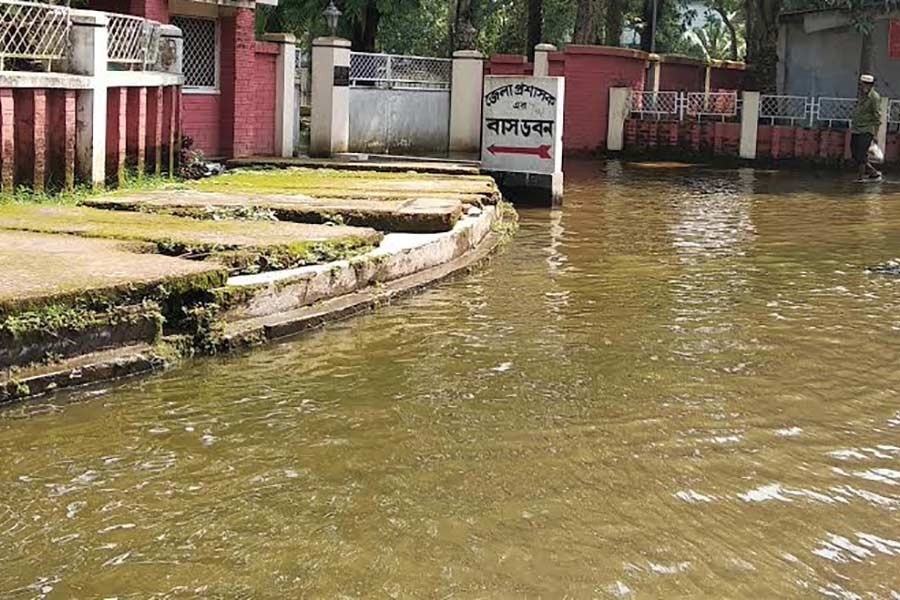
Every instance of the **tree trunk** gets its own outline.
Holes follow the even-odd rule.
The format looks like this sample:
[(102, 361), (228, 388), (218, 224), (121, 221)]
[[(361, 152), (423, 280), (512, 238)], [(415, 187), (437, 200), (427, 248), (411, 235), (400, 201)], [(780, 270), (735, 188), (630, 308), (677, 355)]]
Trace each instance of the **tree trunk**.
[(573, 39), (573, 43), (586, 45), (595, 44), (599, 38), (600, 7), (599, 0), (577, 0), (576, 24)]
[(625, 4), (624, 0), (607, 0), (604, 28), (605, 40), (605, 44), (609, 46), (620, 46), (623, 29)]
[[(866, 74), (871, 74), (874, 60), (874, 48), (872, 32), (872, 27), (867, 27), (861, 32), (862, 38), (860, 60), (859, 75)], [(871, 26), (875, 26), (873, 22)]]
[(726, 8), (722, 0), (717, 0), (715, 4), (715, 9), (729, 33), (730, 39), (730, 59), (734, 61), (739, 60), (738, 51), (738, 36), (736, 28), (730, 17)]
[(358, 19), (353, 22), (351, 43), (353, 51), (362, 52), (374, 52), (376, 48), (376, 38), (381, 15), (377, 7), (376, 0), (368, 0)]
[(657, 52), (655, 41), (657, 25), (660, 19), (663, 8), (663, 0), (644, 0), (642, 18), (644, 25), (641, 34), (641, 50), (648, 52)]
[(526, 51), (530, 60), (533, 60), (534, 52), (534, 47), (538, 44), (542, 43), (543, 27), (543, 0), (528, 0), (528, 18), (526, 42), (527, 46)]
[(747, 62), (750, 69), (750, 76), (749, 89), (754, 89), (765, 92), (774, 92), (777, 88), (777, 72), (778, 18), (782, 4), (781, 0), (746, 0), (747, 21), (746, 25), (747, 55)]
[(450, 0), (450, 12), (449, 16), (450, 28), (450, 40), (451, 52), (464, 49), (468, 50), (475, 49), (475, 37), (477, 33), (473, 25), (474, 21), (474, 5), (472, 0)]

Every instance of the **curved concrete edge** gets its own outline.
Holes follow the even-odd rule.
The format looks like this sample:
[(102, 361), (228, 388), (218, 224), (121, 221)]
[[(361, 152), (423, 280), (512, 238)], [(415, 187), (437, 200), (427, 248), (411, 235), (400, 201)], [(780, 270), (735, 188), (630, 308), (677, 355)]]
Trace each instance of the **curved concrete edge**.
[[(483, 233), (475, 242), (467, 235), (460, 236), (468, 244), (450, 260), (397, 277), (385, 284), (375, 279), (366, 287), (290, 311), (232, 323), (219, 342), (219, 350), (228, 351), (260, 345), (269, 341), (293, 335), (368, 311), (419, 291), (455, 276), (471, 272), (487, 261), (510, 235), (501, 226), (505, 217), (499, 210), (470, 231)], [(17, 402), (51, 394), (57, 391), (82, 387), (161, 371), (176, 365), (179, 357), (190, 355), (191, 349), (184, 349), (174, 356), (160, 356), (158, 348), (141, 344), (82, 356), (17, 377), (0, 378), (0, 407)], [(408, 268), (429, 263), (421, 257), (416, 261), (408, 256), (416, 246), (406, 247), (398, 241), (399, 251), (395, 252), (396, 260)]]
[(332, 298), (349, 294), (375, 284), (381, 284), (412, 275), (449, 262), (476, 248), (503, 216), (498, 207), (487, 207), (478, 214), (462, 218), (451, 231), (432, 234), (391, 233), (386, 235), (379, 247), (362, 256), (347, 260), (255, 275), (233, 277), (228, 280), (228, 288), (242, 288), (247, 292), (243, 301), (223, 315), (227, 323), (279, 314)]
[(369, 311), (458, 275), (471, 272), (490, 259), (507, 237), (507, 233), (492, 230), (486, 234), (474, 248), (449, 261), (382, 284), (371, 285), (362, 289), (294, 310), (234, 323), (226, 331), (221, 341), (223, 350), (228, 351), (255, 346), (293, 335)]

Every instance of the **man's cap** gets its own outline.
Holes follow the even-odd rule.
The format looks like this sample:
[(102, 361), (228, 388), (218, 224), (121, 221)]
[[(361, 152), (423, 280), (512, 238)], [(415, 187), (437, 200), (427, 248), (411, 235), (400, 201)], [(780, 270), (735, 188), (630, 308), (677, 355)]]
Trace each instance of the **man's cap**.
[(870, 84), (875, 82), (875, 78), (873, 75), (869, 74), (862, 74), (860, 77), (860, 82)]

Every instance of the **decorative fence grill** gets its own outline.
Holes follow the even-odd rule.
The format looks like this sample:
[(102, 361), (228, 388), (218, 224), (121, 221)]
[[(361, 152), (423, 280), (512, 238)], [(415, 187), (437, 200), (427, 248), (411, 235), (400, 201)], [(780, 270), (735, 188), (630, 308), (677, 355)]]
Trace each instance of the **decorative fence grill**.
[(759, 117), (773, 125), (782, 122), (788, 122), (793, 125), (810, 121), (813, 114), (814, 103), (810, 98), (802, 96), (780, 95), (761, 95)]
[(0, 0), (0, 70), (4, 67), (4, 62), (11, 58), (52, 61), (64, 58), (67, 52), (71, 23), (69, 9), (65, 6), (57, 6), (49, 4), (18, 0)]
[(140, 18), (128, 15), (109, 13), (109, 23), (108, 60), (111, 62), (144, 66), (155, 63), (158, 58), (160, 35), (160, 24)]
[[(669, 91), (651, 92), (632, 89), (630, 103), (630, 113), (644, 119), (661, 120), (710, 119), (733, 120), (741, 113), (741, 102), (737, 92), (673, 92)], [(773, 125), (784, 124), (794, 126), (825, 126), (830, 128), (839, 125), (850, 127), (852, 123), (852, 114), (857, 102), (856, 98), (823, 97), (815, 98), (801, 96), (764, 94), (760, 96), (759, 122)], [(890, 100), (886, 122), (895, 127), (900, 126), (900, 100)]]
[(426, 89), (449, 90), (450, 86), (452, 61), (448, 59), (383, 54), (363, 53), (353, 52), (350, 58), (350, 86), (355, 87), (375, 87), (389, 89)]
[(295, 81), (300, 93), (300, 106), (305, 107), (311, 106), (311, 62), (309, 54), (300, 47), (297, 47), (295, 57)]
[(679, 119), (681, 104), (678, 92), (660, 92), (633, 90), (631, 94), (631, 112), (652, 116), (660, 120)]
[(685, 103), (685, 112), (688, 116), (699, 118), (706, 117), (727, 118), (736, 116), (738, 112), (738, 99), (737, 92), (689, 92), (682, 98)]

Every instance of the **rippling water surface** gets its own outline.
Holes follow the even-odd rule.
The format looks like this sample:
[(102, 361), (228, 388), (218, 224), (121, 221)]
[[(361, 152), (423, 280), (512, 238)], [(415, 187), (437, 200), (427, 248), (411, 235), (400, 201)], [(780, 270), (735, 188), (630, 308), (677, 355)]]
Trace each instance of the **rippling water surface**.
[(200, 360), (166, 374), (8, 408), (0, 416), (0, 598), (348, 598), (779, 597), (900, 598), (900, 337), (900, 280), (865, 273), (865, 268), (900, 256), (900, 185), (859, 188), (832, 175), (641, 168), (612, 163), (569, 164), (566, 205), (562, 211), (525, 210), (517, 239), (484, 270), (373, 313), (242, 357)]

